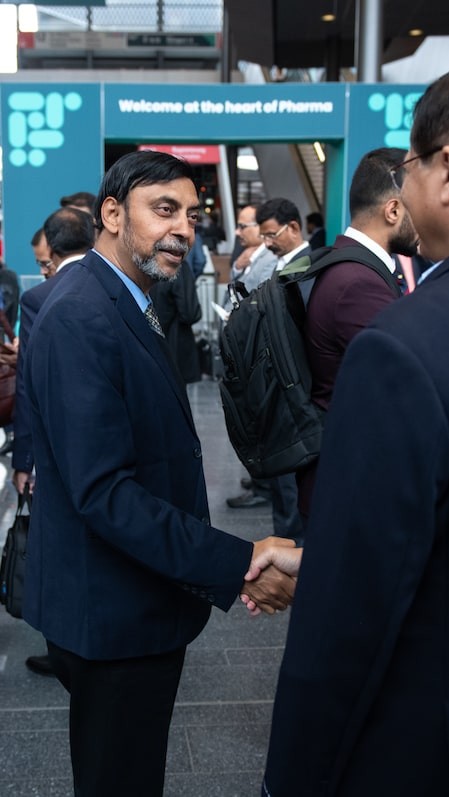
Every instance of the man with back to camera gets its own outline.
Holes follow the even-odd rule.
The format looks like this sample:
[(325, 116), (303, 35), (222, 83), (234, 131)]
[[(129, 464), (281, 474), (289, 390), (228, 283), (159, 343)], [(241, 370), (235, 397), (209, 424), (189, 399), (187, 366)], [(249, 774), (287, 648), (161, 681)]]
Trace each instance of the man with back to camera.
[[(22, 495), (26, 484), (30, 483), (31, 492), (33, 487), (31, 474), (34, 466), (33, 446), (31, 437), (30, 412), (24, 381), (24, 362), (29, 335), (36, 316), (47, 298), (61, 279), (65, 278), (75, 263), (79, 261), (93, 245), (95, 236), (92, 217), (79, 209), (67, 207), (56, 211), (47, 218), (41, 231), (41, 239), (36, 246), (46, 246), (47, 263), (51, 264), (45, 281), (24, 292), (20, 300), (21, 310), (21, 318), (19, 332), (19, 353), (17, 366), (12, 465), (14, 470), (12, 480), (18, 492)], [(54, 675), (48, 655), (29, 656), (25, 662), (26, 666), (36, 674), (45, 675)], [(42, 257), (45, 252), (41, 250)]]
[(172, 156), (152, 151), (127, 154), (118, 160), (106, 174), (99, 192), (95, 213), (99, 234), (95, 248), (55, 288), (32, 327), (27, 354), (27, 387), (31, 408), (36, 474), (26, 576), (24, 618), (46, 636), (51, 662), (59, 679), (71, 694), (71, 752), (76, 794), (80, 797), (115, 797), (121, 795), (162, 794), (168, 730), (186, 647), (203, 629), (213, 604), (227, 611), (242, 590), (269, 613), (285, 607), (293, 596), (294, 579), (269, 566), (255, 585), (243, 583), (252, 558), (268, 550), (271, 557), (281, 545), (290, 551), (289, 561), (297, 562), (300, 554), (291, 541), (270, 538), (252, 544), (210, 526), (199, 443), (186, 394), (172, 366), (148, 292), (155, 281), (173, 278), (193, 241), (199, 206), (191, 165)]
[(325, 231), (323, 218), (321, 212), (312, 212), (306, 216), (306, 226), (309, 237), (308, 241), (311, 248), (313, 250), (326, 246), (326, 231)]
[[(338, 235), (333, 246), (336, 250), (349, 246), (360, 247), (374, 256), (383, 276), (367, 266), (351, 260), (335, 264), (317, 277), (308, 302), (305, 327), (305, 338), (312, 376), (312, 399), (322, 410), (327, 411), (331, 401), (336, 376), (346, 349), (353, 337), (369, 323), (381, 309), (399, 297), (400, 291), (394, 272), (396, 267), (392, 254), (415, 255), (417, 248), (417, 234), (399, 194), (390, 179), (389, 168), (404, 157), (406, 151), (396, 148), (380, 148), (367, 153), (361, 160), (352, 178), (349, 197), (351, 221), (343, 235)], [(297, 473), (300, 513), (304, 520), (308, 518), (317, 465), (315, 462)]]
[[(231, 281), (241, 282), (249, 292), (271, 276), (277, 265), (277, 258), (265, 245), (260, 238), (260, 229), (256, 219), (257, 206), (251, 205), (246, 205), (239, 210), (235, 234), (237, 240), (241, 242), (242, 249), (232, 265), (231, 270)], [(267, 480), (256, 480), (249, 477), (241, 478), (241, 484), (244, 489), (243, 493), (227, 499), (227, 505), (232, 508), (251, 508), (269, 503), (271, 496), (270, 486)], [(233, 305), (228, 295), (223, 307), (228, 313), (232, 313)], [(274, 518), (274, 530), (276, 534), (276, 514)]]
[[(309, 244), (303, 240), (301, 218), (297, 206), (291, 201), (284, 198), (275, 198), (265, 202), (257, 209), (256, 218), (259, 239), (277, 260), (275, 269), (279, 271), (292, 261), (310, 253)], [(302, 544), (303, 527), (297, 505), (297, 489), (294, 472), (267, 479), (273, 507), (273, 526), (276, 534), (290, 537)], [(248, 484), (250, 490), (238, 497), (227, 499), (227, 504), (235, 509), (253, 505), (257, 501), (263, 501), (263, 495), (257, 482)]]
[(339, 373), (327, 422), (310, 520), (310, 527), (295, 598), (277, 692), (263, 795), (269, 797), (300, 795), (335, 797), (424, 797), (445, 797), (449, 792), (448, 690), (449, 686), (449, 365), (446, 343), (449, 335), (449, 80), (448, 73), (430, 85), (415, 107), (409, 153), (389, 172), (418, 231), (421, 254), (435, 264), (411, 295), (391, 304), (351, 342)]
[(82, 191), (73, 194), (61, 197), (60, 202), (61, 207), (66, 207), (77, 208), (87, 213), (93, 217), (95, 205), (96, 197), (93, 193)]

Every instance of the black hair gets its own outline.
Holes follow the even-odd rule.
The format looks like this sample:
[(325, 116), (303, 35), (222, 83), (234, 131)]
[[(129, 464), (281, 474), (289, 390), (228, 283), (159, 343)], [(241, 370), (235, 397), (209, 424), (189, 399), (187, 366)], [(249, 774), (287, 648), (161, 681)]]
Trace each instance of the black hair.
[(318, 212), (312, 212), (306, 216), (306, 221), (316, 226), (317, 227), (323, 227), (323, 223), (324, 225), (322, 214)]
[(287, 224), (292, 221), (296, 221), (301, 229), (302, 225), (299, 211), (295, 204), (290, 200), (283, 198), (274, 198), (263, 203), (258, 209), (256, 213), (256, 220), (259, 225), (266, 221), (273, 218), (281, 225)]
[(87, 192), (77, 192), (73, 194), (61, 197), (60, 202), (61, 207), (73, 206), (79, 208), (88, 207), (90, 212), (93, 213), (96, 197), (93, 193)]
[(79, 253), (84, 253), (94, 245), (95, 231), (92, 217), (87, 213), (76, 208), (66, 207), (56, 211), (48, 217), (44, 223), (43, 230), (50, 248), (56, 254), (61, 257)]
[(41, 226), (33, 235), (30, 243), (32, 247), (38, 246), (44, 234), (44, 230)]
[(446, 73), (431, 84), (417, 102), (414, 109), (414, 119), (411, 134), (411, 142), (413, 149), (417, 155), (429, 153), (448, 142), (449, 138), (449, 73)]
[(393, 183), (389, 169), (397, 165), (404, 159), (406, 151), (399, 148), (379, 148), (366, 153), (363, 157), (354, 173), (350, 187), (349, 204), (351, 217), (376, 207), (390, 196), (399, 193)]
[(130, 191), (138, 186), (143, 186), (161, 183), (166, 183), (183, 178), (190, 179), (194, 184), (194, 174), (191, 165), (186, 161), (175, 157), (169, 154), (153, 151), (139, 151), (124, 155), (113, 164), (103, 178), (96, 201), (94, 212), (96, 226), (100, 231), (103, 227), (101, 216), (101, 210), (104, 200), (109, 196), (115, 198), (120, 204), (124, 203)]

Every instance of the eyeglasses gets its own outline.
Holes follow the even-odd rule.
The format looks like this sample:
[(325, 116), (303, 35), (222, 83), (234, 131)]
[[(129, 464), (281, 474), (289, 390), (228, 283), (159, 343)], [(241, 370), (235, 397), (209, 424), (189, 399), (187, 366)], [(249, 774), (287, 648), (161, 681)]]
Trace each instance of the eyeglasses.
[(262, 240), (266, 240), (270, 241), (274, 240), (280, 236), (287, 228), (288, 227), (288, 223), (286, 223), (276, 232), (261, 233), (259, 236)]
[(40, 260), (36, 259), (36, 263), (42, 270), (46, 271), (50, 270), (53, 265), (53, 261), (51, 260), (46, 261), (44, 260)]
[(259, 226), (257, 225), (259, 224), (255, 221), (256, 222), (246, 223), (237, 223), (236, 226), (237, 229), (243, 230), (249, 227)]
[(403, 170), (404, 166), (416, 160), (429, 157), (435, 154), (443, 147), (439, 145), (426, 152), (407, 159), (389, 168), (389, 172), (395, 189), (401, 192), (404, 176), (404, 172)]

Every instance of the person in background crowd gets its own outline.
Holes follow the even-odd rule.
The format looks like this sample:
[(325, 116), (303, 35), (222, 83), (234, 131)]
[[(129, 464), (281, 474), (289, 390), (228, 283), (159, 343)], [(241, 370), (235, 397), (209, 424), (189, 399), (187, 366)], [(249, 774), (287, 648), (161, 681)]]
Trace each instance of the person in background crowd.
[[(352, 178), (349, 199), (351, 222), (344, 234), (337, 236), (333, 247), (337, 249), (349, 246), (363, 247), (378, 258), (378, 264), (385, 277), (365, 265), (352, 261), (337, 263), (318, 276), (312, 289), (306, 313), (305, 336), (312, 377), (312, 399), (323, 411), (327, 411), (331, 402), (336, 376), (348, 344), (375, 316), (378, 312), (400, 296), (400, 288), (395, 277), (394, 253), (410, 256), (416, 254), (418, 239), (417, 234), (397, 189), (392, 183), (389, 170), (404, 154), (403, 150), (395, 148), (380, 148), (367, 153), (361, 160)], [(317, 465), (316, 461), (297, 473), (300, 513), (304, 520), (308, 518)]]
[(46, 279), (52, 277), (56, 272), (56, 267), (51, 259), (50, 248), (46, 239), (43, 228), (39, 228), (34, 234), (30, 242), (32, 247), (36, 262), (39, 267), (41, 275)]
[(312, 212), (306, 216), (306, 226), (309, 237), (309, 244), (312, 250), (317, 249), (326, 245), (326, 232), (324, 226), (324, 222), (321, 213), (317, 212)]
[(195, 239), (192, 247), (185, 258), (185, 262), (187, 262), (192, 272), (195, 281), (203, 272), (207, 261), (206, 256), (203, 250), (203, 241), (199, 232), (195, 232)]
[(152, 288), (150, 294), (174, 361), (185, 384), (193, 383), (201, 380), (201, 373), (199, 356), (192, 325), (201, 320), (202, 312), (195, 285), (195, 280), (186, 259), (181, 265), (175, 279), (158, 282)]
[(96, 197), (93, 193), (83, 191), (61, 197), (60, 202), (60, 207), (70, 207), (79, 209), (93, 216)]
[[(15, 333), (15, 328), (17, 320), (20, 289), (17, 274), (12, 270), (7, 268), (6, 264), (0, 259), (0, 334), (2, 349), (0, 363), (16, 367), (18, 352), (18, 339)], [(12, 451), (14, 436), (12, 423), (3, 427), (5, 439), (0, 448), (0, 457), (8, 455)]]
[[(12, 464), (13, 468), (13, 482), (18, 492), (22, 495), (26, 483), (30, 483), (30, 491), (33, 492), (33, 480), (32, 475), (34, 463), (33, 441), (31, 436), (30, 411), (28, 396), (24, 381), (24, 364), (30, 332), (41, 307), (60, 280), (65, 278), (73, 267), (93, 244), (95, 235), (92, 216), (76, 208), (66, 207), (58, 210), (49, 216), (44, 223), (43, 232), (48, 250), (48, 255), (54, 269), (52, 278), (45, 281), (24, 292), (21, 298), (20, 348), (17, 370)], [(54, 675), (48, 655), (29, 656), (25, 661), (27, 668), (40, 675)]]

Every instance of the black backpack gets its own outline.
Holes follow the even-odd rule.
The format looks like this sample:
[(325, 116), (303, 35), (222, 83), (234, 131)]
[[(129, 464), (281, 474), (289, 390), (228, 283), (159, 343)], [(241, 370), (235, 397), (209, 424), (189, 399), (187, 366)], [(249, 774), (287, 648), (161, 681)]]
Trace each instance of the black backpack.
[(221, 350), (224, 368), (220, 389), (226, 424), (230, 440), (239, 458), (253, 478), (267, 478), (295, 471), (316, 459), (320, 451), (324, 413), (311, 399), (312, 379), (307, 357), (303, 331), (307, 303), (315, 277), (333, 264), (346, 261), (355, 261), (375, 270), (390, 286), (395, 295), (399, 296), (399, 289), (393, 276), (376, 256), (363, 246), (350, 246), (339, 249), (324, 247), (292, 262), (248, 294), (239, 283), (229, 286), (234, 309), (222, 333)]

